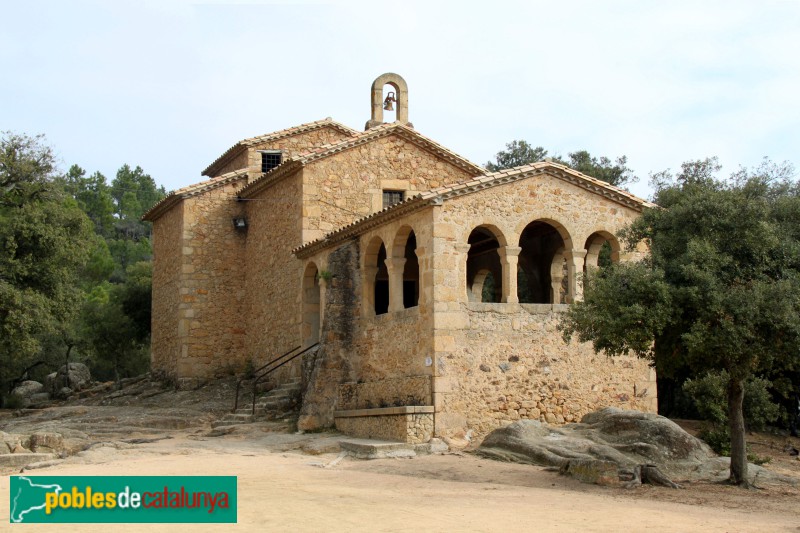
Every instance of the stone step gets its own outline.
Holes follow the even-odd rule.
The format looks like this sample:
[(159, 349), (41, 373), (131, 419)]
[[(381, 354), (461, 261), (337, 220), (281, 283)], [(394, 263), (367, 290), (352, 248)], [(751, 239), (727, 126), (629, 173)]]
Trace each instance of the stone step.
[(253, 415), (249, 413), (236, 413), (228, 413), (223, 419), (224, 421), (239, 422), (247, 422), (252, 421)]
[(339, 441), (339, 446), (351, 456), (360, 459), (372, 459), (413, 457), (417, 455), (438, 454), (447, 452), (449, 447), (438, 438), (431, 439), (429, 443), (413, 444), (395, 441), (389, 441), (373, 439), (348, 438)]
[(0, 454), (0, 467), (7, 468), (21, 468), (34, 463), (51, 460), (57, 457), (56, 455), (48, 453), (13, 453), (9, 454)]

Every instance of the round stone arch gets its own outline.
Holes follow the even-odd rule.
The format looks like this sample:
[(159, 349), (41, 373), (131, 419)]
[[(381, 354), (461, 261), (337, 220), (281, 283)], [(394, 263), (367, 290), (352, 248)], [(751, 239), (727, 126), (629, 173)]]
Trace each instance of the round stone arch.
[(387, 249), (382, 238), (376, 235), (371, 238), (364, 250), (362, 264), (363, 273), (362, 294), (362, 308), (364, 316), (372, 316), (388, 312), (389, 294), (389, 285), (388, 272), (385, 262), (387, 255)]
[(551, 218), (542, 217), (531, 221), (521, 221), (517, 227), (518, 243), (520, 250), (515, 274), (517, 283), (517, 295), (519, 303), (556, 304), (561, 303), (565, 290), (562, 285), (562, 281), (568, 274), (565, 252), (573, 250), (573, 240), (565, 225)]
[[(489, 273), (494, 281), (494, 291), (489, 303), (498, 303), (502, 301), (503, 287), (503, 267), (499, 252), (507, 246), (508, 242), (504, 233), (498, 226), (490, 223), (483, 223), (472, 227), (466, 239), (469, 248), (466, 259), (465, 280), (468, 298), (470, 301), (474, 298), (479, 284), (481, 292)], [(476, 301), (483, 301), (479, 296)]]
[(402, 308), (416, 307), (419, 303), (420, 285), (420, 270), (417, 252), (417, 242), (416, 233), (411, 225), (402, 225), (393, 236), (390, 260), (398, 271), (389, 275), (402, 276), (396, 281), (396, 285), (391, 286), (390, 291), (395, 291), (402, 294)]
[(571, 236), (572, 233), (566, 225), (551, 217), (544, 216), (531, 220), (522, 220), (515, 226), (513, 238), (514, 242), (518, 242), (522, 235), (522, 234), (526, 227), (535, 222), (543, 222), (555, 228), (563, 241), (565, 250), (573, 250), (573, 240)]
[(603, 265), (598, 264), (603, 248), (607, 243), (610, 250), (609, 258), (612, 263), (616, 263), (620, 261), (621, 246), (617, 237), (611, 232), (604, 230), (598, 230), (591, 233), (585, 240), (584, 248), (587, 252), (584, 263), (584, 273), (588, 272), (590, 268), (596, 268)]
[(309, 261), (306, 265), (304, 271), (301, 284), (302, 304), (302, 316), (301, 337), (303, 341), (303, 346), (307, 347), (319, 342), (322, 319), (323, 308), (320, 296), (321, 295), (320, 284), (320, 271), (315, 262)]
[(383, 124), (383, 87), (388, 84), (394, 88), (397, 102), (396, 118), (398, 122), (405, 124), (410, 126), (408, 115), (408, 86), (406, 82), (399, 74), (393, 73), (384, 73), (375, 79), (371, 88), (371, 118), (367, 123), (366, 130)]

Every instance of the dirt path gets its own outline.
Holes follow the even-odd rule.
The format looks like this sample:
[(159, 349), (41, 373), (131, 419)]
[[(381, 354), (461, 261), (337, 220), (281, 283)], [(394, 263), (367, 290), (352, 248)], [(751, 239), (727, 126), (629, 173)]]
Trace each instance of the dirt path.
[[(267, 434), (198, 440), (185, 434), (172, 439), (140, 445), (130, 449), (96, 448), (57, 466), (29, 472), (34, 475), (238, 475), (239, 506), (237, 531), (652, 531), (716, 531), (737, 532), (800, 531), (800, 495), (795, 490), (784, 493), (743, 492), (731, 487), (693, 487), (684, 492), (649, 487), (628, 491), (585, 485), (536, 467), (495, 462), (467, 455), (451, 455), (372, 461), (359, 461), (347, 458), (328, 468), (319, 467), (336, 459), (335, 453), (315, 456), (285, 450), (297, 445), (301, 437)], [(0, 529), (16, 530), (9, 523), (8, 477), (3, 477), (0, 491)], [(113, 531), (176, 531), (176, 525), (113, 525)], [(60, 526), (59, 531), (108, 532), (109, 525)], [(193, 531), (232, 531), (230, 525), (191, 526)], [(26, 525), (26, 531), (53, 531), (53, 525)]]

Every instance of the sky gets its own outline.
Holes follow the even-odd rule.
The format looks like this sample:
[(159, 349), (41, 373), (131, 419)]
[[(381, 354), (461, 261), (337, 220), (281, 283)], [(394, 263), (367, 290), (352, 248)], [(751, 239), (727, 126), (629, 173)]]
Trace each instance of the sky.
[(800, 1), (526, 1), (331, 1), (309, 2), (73, 1), (0, 0), (0, 130), (32, 135), (43, 133), (58, 155), (62, 170), (76, 163), (91, 172), (100, 171), (111, 180), (122, 164), (139, 165), (169, 191), (201, 180), (200, 172), (238, 140), (328, 117), (361, 131), (369, 118), (371, 81), (386, 71), (401, 74), (409, 85), (409, 117), (416, 130), (482, 166), (509, 142), (518, 138), (562, 156), (577, 149), (612, 158), (625, 154), (640, 182), (629, 187), (637, 195), (649, 197), (648, 173), (679, 168), (682, 161), (718, 155), (724, 172), (757, 165), (763, 157), (800, 164)]

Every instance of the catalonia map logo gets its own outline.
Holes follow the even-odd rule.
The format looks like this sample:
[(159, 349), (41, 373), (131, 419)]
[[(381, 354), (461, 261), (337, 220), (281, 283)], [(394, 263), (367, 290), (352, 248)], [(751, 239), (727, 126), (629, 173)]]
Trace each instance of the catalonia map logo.
[(237, 523), (237, 478), (233, 476), (11, 476), (10, 481), (10, 523)]

